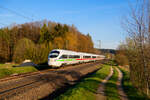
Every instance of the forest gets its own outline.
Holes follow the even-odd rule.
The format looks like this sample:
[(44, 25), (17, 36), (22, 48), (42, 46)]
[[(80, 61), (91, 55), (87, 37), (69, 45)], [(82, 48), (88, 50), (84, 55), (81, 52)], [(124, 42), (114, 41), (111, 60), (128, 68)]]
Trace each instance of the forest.
[(39, 21), (21, 24), (17, 25), (13, 25), (8, 27), (1, 28), (0, 31), (0, 63), (10, 62), (19, 63), (20, 63), (26, 59), (29, 59), (33, 61), (34, 63), (39, 64), (47, 62), (48, 55), (51, 50), (54, 49), (64, 49), (76, 51), (92, 53), (97, 53), (99, 52), (94, 49), (92, 39), (88, 32), (88, 34), (87, 35), (83, 34), (77, 30), (77, 29), (74, 25), (70, 26), (71, 25), (62, 24), (44, 20), (45, 21)]

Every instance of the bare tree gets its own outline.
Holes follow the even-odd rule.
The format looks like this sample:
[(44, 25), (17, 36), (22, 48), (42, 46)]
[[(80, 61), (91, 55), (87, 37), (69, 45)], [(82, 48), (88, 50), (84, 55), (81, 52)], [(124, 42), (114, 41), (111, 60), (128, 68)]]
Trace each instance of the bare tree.
[[(134, 79), (136, 77), (138, 77), (138, 81), (140, 85), (138, 86), (140, 87), (145, 91), (148, 96), (149, 94), (149, 78), (150, 56), (150, 9), (149, 4), (150, 6), (150, 0), (136, 0), (136, 6), (131, 5), (131, 3), (129, 3), (130, 11), (131, 9), (130, 15), (126, 18), (124, 23), (123, 24), (124, 29), (126, 30), (129, 36), (128, 38), (129, 38), (133, 41), (132, 50), (134, 50), (134, 54), (133, 51), (130, 55), (129, 62), (130, 66), (131, 74), (137, 72), (137, 73), (133, 75)], [(135, 67), (136, 65), (136, 70), (132, 67)], [(137, 74), (138, 72), (138, 76)]]

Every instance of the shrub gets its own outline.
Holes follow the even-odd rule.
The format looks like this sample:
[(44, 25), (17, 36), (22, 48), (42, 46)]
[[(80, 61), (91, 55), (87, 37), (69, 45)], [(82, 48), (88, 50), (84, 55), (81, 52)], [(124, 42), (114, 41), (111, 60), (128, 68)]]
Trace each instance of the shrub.
[(115, 62), (116, 60), (117, 64), (122, 65), (128, 65), (128, 59), (125, 55), (121, 54), (116, 54), (115, 58)]
[(25, 38), (24, 38), (20, 40), (19, 39), (18, 43), (15, 48), (13, 57), (13, 61), (17, 63), (21, 63), (22, 62), (26, 59), (30, 59), (31, 60), (35, 63), (37, 64), (42, 63), (43, 63), (47, 62), (48, 56), (50, 50), (43, 44), (39, 44), (35, 45), (34, 42), (29, 39)]
[(14, 50), (13, 61), (17, 63), (20, 63), (26, 59), (31, 59), (32, 58), (35, 46), (35, 44), (30, 40), (26, 38), (22, 38), (24, 39), (19, 40)]

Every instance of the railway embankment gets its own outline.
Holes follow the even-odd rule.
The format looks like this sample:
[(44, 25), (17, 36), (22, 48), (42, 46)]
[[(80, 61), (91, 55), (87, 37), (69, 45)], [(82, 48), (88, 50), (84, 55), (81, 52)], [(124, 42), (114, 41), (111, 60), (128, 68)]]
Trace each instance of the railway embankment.
[(118, 70), (117, 66), (112, 66), (112, 64), (103, 64), (101, 68), (101, 69), (89, 76), (85, 78), (80, 82), (76, 85), (64, 93), (54, 99), (57, 100), (90, 100), (128, 100), (128, 99), (122, 88), (122, 84), (121, 83), (123, 76), (123, 75), (119, 69)]
[(53, 95), (50, 94), (55, 94), (55, 91), (62, 90), (64, 89), (64, 87), (74, 84), (77, 81), (86, 75), (95, 71), (99, 69), (100, 67), (100, 62), (96, 62), (94, 63), (90, 63), (73, 66), (71, 66), (64, 68), (54, 70), (44, 71), (39, 72), (36, 74), (34, 74), (18, 78), (17, 77), (12, 79), (1, 82), (0, 83), (0, 99), (3, 100), (3, 99), (8, 100), (33, 100), (40, 99), (45, 97), (49, 98)]
[[(101, 82), (108, 76), (111, 70), (111, 67), (107, 65), (102, 65), (101, 69), (97, 71), (91, 75), (89, 75), (80, 82), (68, 90), (64, 93), (60, 95), (53, 99), (56, 100), (96, 100), (98, 96), (98, 95), (102, 95), (98, 93), (100, 92), (98, 91), (97, 91), (99, 87)], [(98, 100), (104, 100), (104, 99), (100, 97), (100, 99)]]

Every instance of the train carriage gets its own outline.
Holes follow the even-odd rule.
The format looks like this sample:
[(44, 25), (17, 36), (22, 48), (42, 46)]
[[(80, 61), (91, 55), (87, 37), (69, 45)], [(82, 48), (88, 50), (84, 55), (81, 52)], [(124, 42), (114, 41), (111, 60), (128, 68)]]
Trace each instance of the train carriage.
[(67, 50), (57, 49), (52, 50), (49, 54), (48, 59), (48, 65), (54, 67), (59, 67), (65, 65), (75, 64), (88, 62), (93, 61), (104, 59), (104, 56), (103, 55), (99, 55), (87, 53), (78, 52)]

